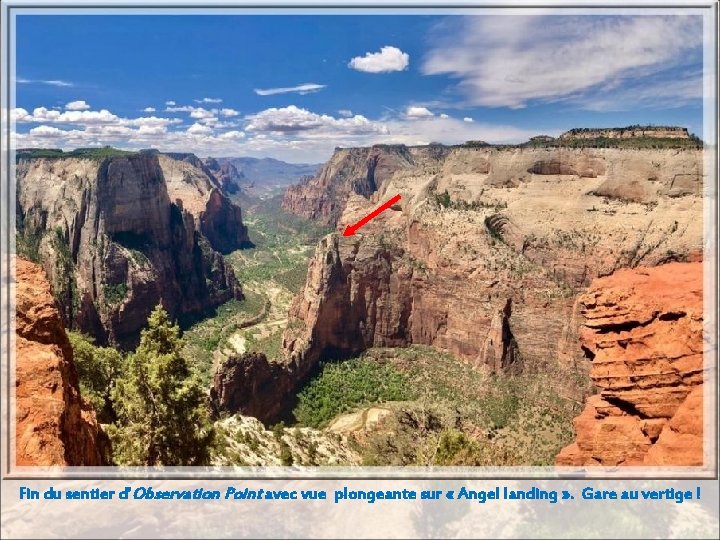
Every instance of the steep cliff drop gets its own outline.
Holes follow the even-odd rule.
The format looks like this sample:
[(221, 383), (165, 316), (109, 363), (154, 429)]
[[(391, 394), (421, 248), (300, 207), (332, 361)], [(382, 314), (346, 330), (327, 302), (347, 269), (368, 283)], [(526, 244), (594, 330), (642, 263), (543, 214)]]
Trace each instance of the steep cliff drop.
[(71, 156), (55, 158), (22, 158), (18, 164), (18, 244), (29, 258), (40, 261), (50, 279), (65, 325), (93, 336), (99, 344), (112, 343), (128, 349), (134, 346), (152, 308), (161, 301), (172, 317), (194, 317), (232, 298), (242, 298), (242, 290), (231, 268), (219, 252), (242, 247), (249, 241), (239, 208), (220, 192), (216, 179), (206, 173), (198, 159), (187, 155), (170, 157), (153, 151), (101, 158)]
[(581, 333), (582, 348), (592, 361), (591, 376), (600, 393), (589, 398), (585, 409), (575, 420), (576, 442), (562, 450), (556, 460), (557, 465), (576, 466), (598, 465), (613, 466), (620, 465), (697, 466), (703, 464), (703, 327), (702, 262), (672, 263), (649, 269), (622, 270), (594, 281), (589, 291), (579, 299), (585, 320)]
[[(329, 236), (321, 241), (309, 268), (306, 286), (293, 305), (284, 341), (285, 351), (302, 373), (324, 356), (354, 355), (370, 347), (394, 347), (412, 344), (429, 345), (495, 371), (543, 370), (559, 356), (582, 365), (577, 349), (565, 346), (575, 332), (568, 327), (576, 312), (575, 298), (594, 278), (624, 267), (649, 267), (675, 260), (688, 260), (702, 245), (702, 228), (697, 217), (702, 211), (702, 152), (694, 146), (679, 149), (538, 147), (495, 147), (480, 145), (403, 147), (382, 145), (369, 148), (339, 149), (317, 176), (287, 191), (283, 206), (294, 213), (337, 226), (339, 233), (392, 195), (402, 194), (402, 203), (368, 224), (351, 237)], [(504, 309), (509, 298), (513, 312)]]
[(412, 167), (414, 158), (404, 145), (377, 145), (373, 147), (337, 149), (331, 158), (315, 177), (307, 177), (303, 183), (288, 188), (283, 201), (283, 207), (290, 212), (326, 224), (335, 225), (342, 214), (345, 202), (352, 193), (367, 196), (377, 191), (390, 176), (400, 170)]
[(111, 452), (109, 440), (96, 421), (95, 412), (81, 397), (71, 348), (45, 275), (39, 266), (17, 258), (16, 272), (16, 465), (21, 466), (79, 465), (96, 466), (111, 464)]

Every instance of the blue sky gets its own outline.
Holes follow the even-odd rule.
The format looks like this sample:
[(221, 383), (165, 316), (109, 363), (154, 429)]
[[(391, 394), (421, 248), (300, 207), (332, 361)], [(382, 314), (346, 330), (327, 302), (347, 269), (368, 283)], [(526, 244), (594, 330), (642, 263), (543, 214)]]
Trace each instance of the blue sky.
[(702, 134), (702, 22), (700, 17), (672, 16), (309, 16), (56, 16), (20, 15), (17, 20), (15, 116), (18, 146), (72, 147), (111, 144), (119, 147), (190, 151), (202, 155), (271, 156), (301, 163), (326, 160), (334, 147), (390, 142), (421, 144), (433, 141), (455, 143), (474, 138), (494, 142), (520, 142), (537, 133), (557, 134), (572, 127), (619, 126), (638, 123), (677, 124)]

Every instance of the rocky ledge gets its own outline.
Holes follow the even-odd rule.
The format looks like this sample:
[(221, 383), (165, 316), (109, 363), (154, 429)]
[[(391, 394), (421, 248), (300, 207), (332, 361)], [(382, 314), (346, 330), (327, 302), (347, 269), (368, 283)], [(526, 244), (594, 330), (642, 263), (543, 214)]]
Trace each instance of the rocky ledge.
[(110, 464), (110, 441), (97, 422), (94, 410), (81, 398), (72, 350), (50, 290), (50, 286), (41, 267), (18, 258), (16, 272), (16, 465), (21, 466), (97, 466)]
[(585, 320), (580, 332), (581, 346), (592, 363), (591, 378), (600, 392), (588, 399), (585, 409), (575, 420), (576, 442), (561, 451), (556, 460), (557, 465), (576, 466), (599, 465), (607, 466), (628, 465), (698, 466), (703, 464), (703, 315), (702, 262), (665, 264), (658, 267), (619, 271), (594, 281), (588, 292), (580, 298), (581, 310)]

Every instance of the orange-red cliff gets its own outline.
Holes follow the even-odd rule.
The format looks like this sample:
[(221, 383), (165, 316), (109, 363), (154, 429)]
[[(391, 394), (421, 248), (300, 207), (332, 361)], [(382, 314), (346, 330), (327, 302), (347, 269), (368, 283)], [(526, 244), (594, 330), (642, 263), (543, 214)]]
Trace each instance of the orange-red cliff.
[(104, 465), (110, 463), (110, 442), (96, 421), (95, 412), (81, 399), (72, 350), (50, 290), (49, 284), (41, 268), (32, 263), (17, 258), (16, 280), (17, 284), (16, 297), (17, 314), (16, 319), (16, 462), (17, 466), (84, 465)]
[(625, 269), (595, 280), (587, 293), (579, 299), (585, 320), (580, 333), (582, 347), (592, 362), (591, 377), (600, 392), (589, 398), (584, 410), (575, 420), (576, 442), (562, 450), (555, 461), (559, 465), (577, 466), (596, 465), (698, 466), (703, 464), (703, 327), (702, 262), (667, 264), (652, 268)]

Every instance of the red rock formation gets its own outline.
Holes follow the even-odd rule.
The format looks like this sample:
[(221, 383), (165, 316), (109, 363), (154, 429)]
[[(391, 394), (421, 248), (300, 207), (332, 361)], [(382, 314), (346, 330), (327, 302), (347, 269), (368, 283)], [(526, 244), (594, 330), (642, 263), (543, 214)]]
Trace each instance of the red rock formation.
[(493, 318), (490, 325), (490, 329), (484, 345), (480, 353), (479, 360), (480, 363), (487, 366), (495, 372), (508, 371), (519, 371), (520, 367), (520, 357), (517, 345), (511, 330), (509, 320), (510, 320), (512, 303), (511, 299), (507, 299), (502, 309), (498, 309)]
[(330, 160), (315, 177), (308, 178), (304, 183), (288, 188), (282, 204), (283, 208), (297, 215), (317, 220), (326, 224), (335, 225), (341, 214), (348, 196), (352, 193), (368, 196), (380, 188), (387, 178), (397, 171), (411, 166), (413, 159), (404, 145), (389, 146), (381, 145), (365, 148), (337, 149)]
[(592, 362), (591, 377), (600, 393), (589, 398), (585, 409), (575, 420), (576, 442), (562, 450), (555, 461), (559, 465), (703, 465), (702, 430), (703, 332), (702, 262), (690, 263), (670, 263), (659, 267), (619, 271), (607, 277), (596, 279), (587, 293), (580, 298), (581, 310), (585, 318), (580, 334), (582, 347)]
[(264, 354), (252, 352), (229, 357), (216, 371), (210, 393), (211, 406), (216, 416), (223, 412), (240, 413), (254, 417), (266, 423), (272, 423), (279, 420), (284, 410), (285, 399), (300, 381), (295, 376), (293, 366), (269, 361)]
[(71, 348), (48, 284), (41, 267), (18, 258), (16, 269), (16, 335), (16, 462), (17, 466), (76, 465), (110, 465), (110, 445), (109, 440), (96, 421), (95, 412), (81, 397)]

